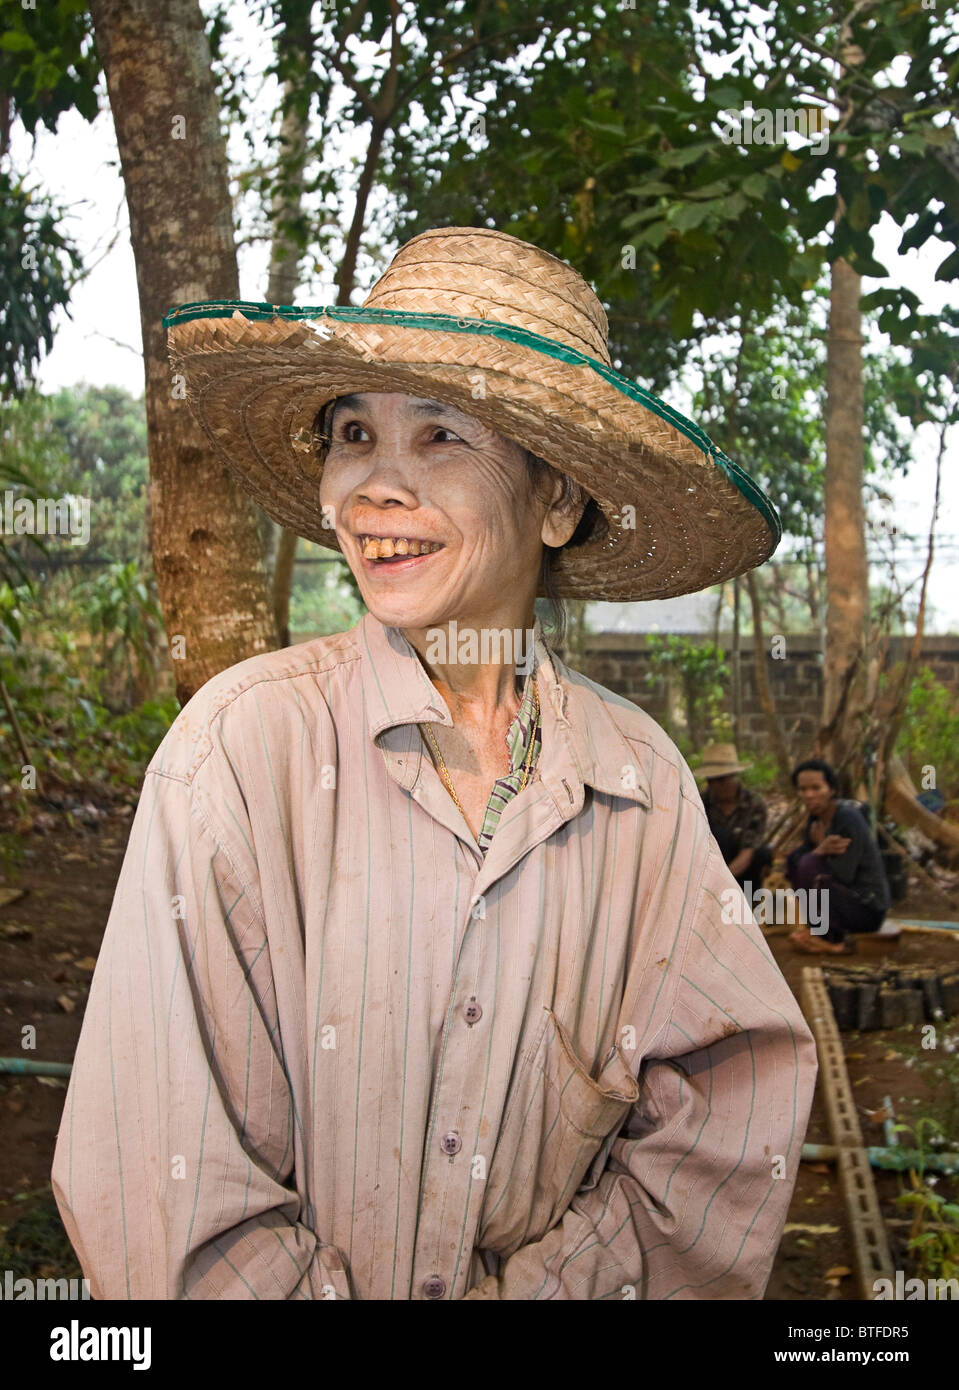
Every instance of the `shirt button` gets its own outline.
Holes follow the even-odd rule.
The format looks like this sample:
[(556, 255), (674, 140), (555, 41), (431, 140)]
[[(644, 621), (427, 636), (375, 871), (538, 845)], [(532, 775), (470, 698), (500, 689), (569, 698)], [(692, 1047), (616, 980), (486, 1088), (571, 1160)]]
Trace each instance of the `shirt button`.
[(422, 1288), (425, 1297), (433, 1299), (442, 1297), (446, 1290), (446, 1285), (444, 1280), (438, 1275), (433, 1275), (424, 1280)]
[(481, 1019), (483, 1012), (482, 1007), (473, 998), (463, 1007), (463, 1015), (466, 1021), (469, 1025), (473, 1025)]
[(462, 1147), (462, 1142), (459, 1136), (456, 1132), (449, 1132), (442, 1137), (441, 1146), (443, 1152), (450, 1156), (457, 1154)]

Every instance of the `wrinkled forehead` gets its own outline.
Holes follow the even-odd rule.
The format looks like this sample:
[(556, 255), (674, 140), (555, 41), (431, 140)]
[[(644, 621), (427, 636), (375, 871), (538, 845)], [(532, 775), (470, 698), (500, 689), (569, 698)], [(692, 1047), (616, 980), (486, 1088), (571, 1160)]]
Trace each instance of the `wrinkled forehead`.
[(429, 417), (442, 415), (473, 419), (455, 407), (431, 400), (399, 393), (382, 393), (365, 392), (348, 394), (337, 398), (330, 406), (334, 416), (342, 410), (373, 411), (388, 403), (396, 403), (402, 411), (414, 417)]

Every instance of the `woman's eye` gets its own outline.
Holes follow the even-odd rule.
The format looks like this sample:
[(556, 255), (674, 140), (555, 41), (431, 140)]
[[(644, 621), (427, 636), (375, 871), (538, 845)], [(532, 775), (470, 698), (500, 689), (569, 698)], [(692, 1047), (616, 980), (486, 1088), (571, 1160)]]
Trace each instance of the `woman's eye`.
[(357, 421), (350, 421), (345, 423), (340, 434), (340, 438), (346, 442), (364, 442), (367, 437), (364, 426)]
[[(449, 442), (464, 442), (462, 439), (450, 430), (444, 427), (436, 427), (434, 434), (434, 442), (438, 442), (442, 443)], [(444, 439), (436, 439), (437, 435), (443, 435), (448, 437)]]

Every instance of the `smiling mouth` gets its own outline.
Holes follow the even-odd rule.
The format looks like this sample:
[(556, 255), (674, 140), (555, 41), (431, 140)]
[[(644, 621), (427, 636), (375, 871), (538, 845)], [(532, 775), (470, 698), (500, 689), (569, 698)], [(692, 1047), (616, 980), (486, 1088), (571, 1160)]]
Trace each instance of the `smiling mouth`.
[(443, 543), (404, 537), (379, 537), (363, 534), (360, 538), (362, 559), (380, 564), (387, 564), (427, 556), (444, 548)]

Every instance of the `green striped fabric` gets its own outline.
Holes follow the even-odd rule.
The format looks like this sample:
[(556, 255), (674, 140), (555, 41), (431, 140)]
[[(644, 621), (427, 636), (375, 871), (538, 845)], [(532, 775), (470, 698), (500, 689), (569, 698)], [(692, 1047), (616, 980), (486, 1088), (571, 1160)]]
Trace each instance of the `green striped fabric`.
[(534, 726), (535, 709), (534, 694), (534, 675), (530, 672), (525, 680), (519, 709), (506, 736), (511, 762), (511, 771), (496, 780), (492, 789), (477, 842), (485, 855), (497, 825), (508, 801), (519, 792), (523, 779), (524, 765), (532, 740), (533, 748), (528, 777), (533, 775), (541, 744), (541, 729), (538, 723)]

